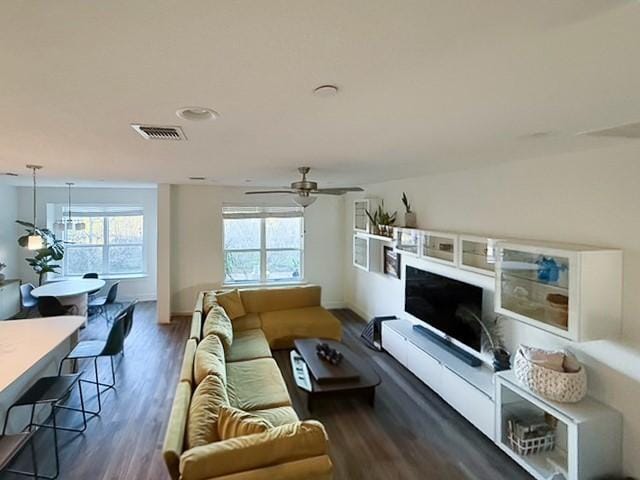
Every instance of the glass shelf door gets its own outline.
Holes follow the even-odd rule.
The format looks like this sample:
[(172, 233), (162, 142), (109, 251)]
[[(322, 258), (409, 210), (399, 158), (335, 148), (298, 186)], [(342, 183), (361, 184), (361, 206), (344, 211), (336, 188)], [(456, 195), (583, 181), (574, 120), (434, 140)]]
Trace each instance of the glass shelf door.
[(369, 232), (370, 228), (370, 222), (366, 213), (369, 208), (370, 204), (369, 200), (354, 200), (354, 214), (353, 227), (355, 231), (362, 232)]
[(503, 248), (501, 252), (500, 265), (500, 296), (499, 300), (501, 308), (527, 318), (567, 331), (569, 327), (569, 291), (570, 263), (569, 258), (558, 256), (550, 256), (507, 248)]
[(410, 229), (396, 228), (394, 231), (394, 237), (396, 250), (406, 253), (415, 255), (419, 255), (419, 231)]
[(456, 264), (456, 257), (455, 253), (456, 245), (456, 237), (447, 235), (427, 232), (423, 232), (422, 245), (422, 256), (426, 258), (444, 263), (452, 264)]
[(460, 268), (487, 275), (494, 275), (495, 271), (496, 255), (496, 240), (483, 238), (469, 237), (461, 237), (460, 246), (461, 255), (460, 260)]
[(353, 265), (364, 270), (369, 270), (369, 239), (365, 237), (361, 237), (355, 234), (353, 242)]

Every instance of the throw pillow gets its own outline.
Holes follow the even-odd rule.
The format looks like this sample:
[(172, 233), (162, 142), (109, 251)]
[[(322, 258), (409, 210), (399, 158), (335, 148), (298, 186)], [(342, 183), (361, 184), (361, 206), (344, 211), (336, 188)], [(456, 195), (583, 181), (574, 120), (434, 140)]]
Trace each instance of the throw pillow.
[(225, 355), (223, 346), (220, 339), (214, 335), (207, 336), (199, 343), (195, 353), (195, 359), (193, 365), (193, 377), (197, 386), (209, 375), (214, 375), (220, 378), (225, 385), (226, 383), (226, 376)]
[(225, 351), (229, 349), (233, 341), (233, 330), (231, 322), (224, 309), (218, 305), (215, 305), (210, 311), (205, 320), (203, 327), (203, 336), (215, 335), (219, 337), (224, 347)]
[(223, 307), (228, 316), (231, 320), (246, 315), (246, 312), (238, 289), (232, 289), (234, 290), (224, 291), (216, 294), (216, 300), (219, 305)]
[(217, 305), (216, 299), (216, 295), (214, 291), (205, 292), (203, 300), (202, 313), (203, 317), (207, 316), (213, 306)]
[(218, 413), (221, 405), (229, 405), (226, 389), (221, 380), (216, 376), (209, 374), (196, 388), (191, 400), (187, 422), (187, 430), (186, 440), (188, 449), (208, 444), (219, 440), (217, 425), (218, 417)]
[(221, 406), (219, 410), (218, 427), (218, 433), (221, 440), (226, 440), (232, 438), (259, 433), (263, 433), (274, 426), (266, 420), (254, 414), (229, 406)]

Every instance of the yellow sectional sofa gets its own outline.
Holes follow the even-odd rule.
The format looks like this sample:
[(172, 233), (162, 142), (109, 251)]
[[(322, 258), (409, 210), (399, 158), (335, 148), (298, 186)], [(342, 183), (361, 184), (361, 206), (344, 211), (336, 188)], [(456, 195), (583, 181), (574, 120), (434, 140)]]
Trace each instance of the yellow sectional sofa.
[[(182, 367), (165, 438), (163, 453), (169, 472), (174, 480), (242, 480), (293, 479), (328, 480), (332, 478), (332, 465), (328, 452), (328, 441), (323, 426), (315, 421), (300, 421), (292, 407), (284, 379), (271, 353), (271, 349), (290, 348), (295, 338), (315, 337), (341, 339), (341, 323), (320, 305), (320, 286), (303, 287), (241, 290), (240, 294), (244, 314), (231, 319), (216, 301), (216, 292), (202, 292), (198, 297), (192, 319), (190, 337), (186, 344)], [(219, 437), (217, 417), (220, 406), (230, 406), (266, 420), (271, 427), (265, 432), (224, 439)]]

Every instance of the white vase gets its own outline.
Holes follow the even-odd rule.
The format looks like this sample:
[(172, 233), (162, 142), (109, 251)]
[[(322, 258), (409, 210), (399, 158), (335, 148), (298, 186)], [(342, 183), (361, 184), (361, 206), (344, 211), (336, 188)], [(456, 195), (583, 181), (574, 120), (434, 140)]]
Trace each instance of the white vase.
[(404, 214), (404, 221), (405, 227), (411, 228), (415, 228), (417, 225), (416, 215), (415, 212), (408, 212)]

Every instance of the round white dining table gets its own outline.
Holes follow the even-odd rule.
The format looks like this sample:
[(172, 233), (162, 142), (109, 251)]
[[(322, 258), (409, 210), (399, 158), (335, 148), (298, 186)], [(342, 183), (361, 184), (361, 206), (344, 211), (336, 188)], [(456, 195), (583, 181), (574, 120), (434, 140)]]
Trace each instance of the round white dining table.
[(75, 305), (77, 309), (76, 315), (87, 317), (88, 305), (88, 293), (99, 290), (105, 286), (105, 281), (98, 279), (70, 279), (72, 280), (55, 281), (36, 288), (31, 291), (31, 295), (37, 298), (40, 297), (50, 296), (58, 298), (62, 305)]

